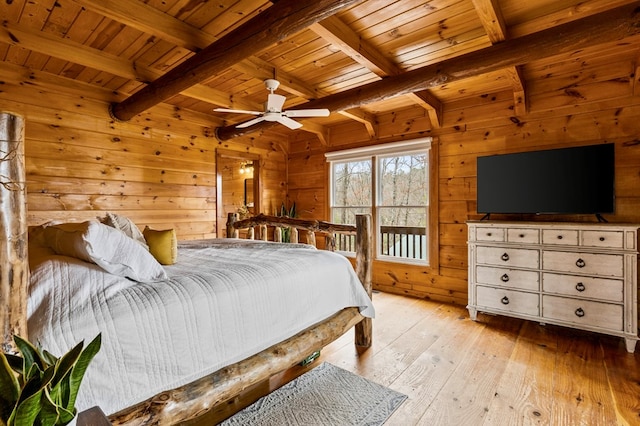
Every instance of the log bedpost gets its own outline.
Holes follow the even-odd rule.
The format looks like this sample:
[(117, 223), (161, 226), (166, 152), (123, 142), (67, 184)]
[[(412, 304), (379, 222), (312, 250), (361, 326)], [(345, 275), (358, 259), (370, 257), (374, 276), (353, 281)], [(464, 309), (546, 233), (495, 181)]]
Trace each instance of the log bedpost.
[[(372, 235), (371, 215), (356, 215), (356, 222), (357, 231), (356, 236), (356, 272), (362, 284), (370, 298), (372, 297), (372, 248), (371, 241)], [(372, 343), (372, 318), (365, 318), (355, 326), (355, 342), (356, 346), (368, 348)]]
[(27, 290), (29, 273), (27, 239), (26, 182), (24, 164), (24, 117), (5, 112), (0, 112), (0, 278), (0, 327), (2, 334), (2, 351), (16, 353), (16, 348), (13, 341), (13, 335), (17, 334), (27, 338)]

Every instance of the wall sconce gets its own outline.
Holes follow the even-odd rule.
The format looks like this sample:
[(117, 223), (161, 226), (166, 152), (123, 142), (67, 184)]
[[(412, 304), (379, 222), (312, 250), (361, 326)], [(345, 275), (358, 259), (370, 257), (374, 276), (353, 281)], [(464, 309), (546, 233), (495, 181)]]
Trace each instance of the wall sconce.
[(242, 161), (240, 165), (239, 173), (242, 174), (253, 174), (253, 168), (254, 170), (253, 161)]

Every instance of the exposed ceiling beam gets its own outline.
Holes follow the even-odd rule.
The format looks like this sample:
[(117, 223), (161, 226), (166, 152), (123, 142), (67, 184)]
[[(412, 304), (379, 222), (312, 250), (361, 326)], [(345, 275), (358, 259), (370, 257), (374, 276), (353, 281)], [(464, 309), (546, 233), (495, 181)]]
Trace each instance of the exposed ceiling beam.
[(419, 100), (423, 102), (422, 105), (427, 112), (429, 116), (432, 128), (440, 128), (442, 125), (442, 121), (444, 106), (442, 102), (429, 90), (424, 90), (411, 94)]
[[(582, 50), (587, 47), (640, 35), (640, 2), (617, 8), (610, 11), (584, 18), (526, 36), (508, 40), (482, 49), (378, 81), (367, 84), (300, 105), (299, 108), (328, 108), (331, 112), (339, 111), (382, 100), (439, 86), (443, 84), (511, 67), (519, 66), (532, 61), (564, 53)], [(216, 129), (216, 136), (221, 140), (227, 140), (239, 135), (239, 130), (244, 134), (270, 126), (264, 122), (244, 129), (237, 129), (234, 125)]]
[[(33, 33), (17, 25), (9, 23), (5, 23), (0, 29), (0, 41), (12, 45), (36, 52), (55, 57), (59, 59), (109, 73), (119, 77), (141, 82), (148, 82), (160, 77), (161, 73), (154, 69), (141, 66), (127, 60), (67, 39), (63, 39), (52, 34), (44, 32)], [(239, 100), (230, 101), (228, 94), (204, 85), (197, 85), (180, 92), (184, 95), (227, 108), (246, 109), (253, 110), (262, 107), (256, 103)]]
[(501, 10), (498, 4), (498, 0), (472, 0), (474, 6), (482, 24), (492, 44), (504, 41), (507, 37), (506, 25), (503, 18)]
[(114, 118), (126, 121), (141, 112), (157, 104), (215, 74), (222, 71), (264, 49), (311, 25), (336, 13), (346, 7), (362, 0), (318, 0), (311, 2), (296, 0), (279, 0), (265, 11), (219, 39), (195, 55), (180, 64), (127, 99), (113, 106), (111, 112)]
[[(498, 43), (507, 39), (507, 28), (499, 5), (497, 0), (472, 0), (477, 13), (486, 32), (492, 44)], [(522, 116), (526, 114), (527, 110), (527, 105), (526, 90), (521, 67), (508, 67), (505, 71), (512, 84), (514, 92), (514, 111), (516, 116)]]
[(363, 39), (337, 16), (333, 16), (311, 26), (310, 29), (326, 41), (337, 47), (355, 61), (361, 64), (380, 77), (384, 77), (390, 75), (395, 75), (403, 71), (399, 67), (368, 42)]
[[(174, 44), (194, 52), (198, 52), (219, 39), (202, 29), (193, 26), (140, 1), (124, 0), (71, 0), (85, 8), (101, 14), (110, 19)], [(307, 99), (313, 99), (319, 97), (315, 91), (289, 74), (275, 67), (269, 63), (255, 56), (252, 56), (233, 65), (232, 68), (239, 72), (261, 80), (272, 78), (278, 79), (281, 83), (280, 88), (288, 92)]]
[[(337, 47), (343, 52), (354, 60), (382, 78), (402, 74), (403, 70), (395, 63), (384, 55), (374, 46), (354, 31), (337, 16), (333, 16), (311, 26), (310, 29), (322, 38)], [(433, 127), (440, 127), (442, 107), (441, 102), (433, 95), (426, 97), (414, 94), (407, 94), (414, 102), (428, 110)], [(374, 122), (366, 124), (369, 132), (373, 129)]]
[(359, 122), (364, 125), (370, 138), (375, 138), (377, 134), (377, 119), (375, 115), (365, 111), (359, 108), (354, 108), (348, 110), (340, 111), (339, 113), (344, 116)]
[[(635, 0), (584, 0), (575, 4), (567, 3), (567, 7), (548, 14), (542, 14), (538, 18), (534, 18), (518, 24), (509, 27), (509, 37), (519, 37), (537, 32), (545, 28), (563, 24), (590, 15), (601, 13), (612, 8), (630, 4), (634, 4)], [(563, 4), (566, 2), (558, 2)]]
[[(139, 1), (123, 0), (71, 0), (81, 6), (94, 11), (123, 24), (195, 52), (199, 51), (216, 41), (216, 37), (204, 31), (146, 4)], [(234, 70), (261, 80), (275, 78), (280, 81), (280, 88), (288, 92), (307, 99), (314, 99), (319, 97), (319, 93), (291, 75), (275, 67), (254, 55), (233, 65)], [(254, 110), (260, 110), (263, 106), (236, 99), (230, 106), (230, 97), (205, 85), (198, 85), (181, 93), (193, 98), (227, 108)], [(306, 124), (304, 129), (318, 135), (321, 140), (327, 132), (318, 125), (312, 126), (309, 120), (305, 120)], [(159, 78), (162, 74), (155, 72), (153, 79)], [(217, 96), (211, 96), (214, 92)]]
[(187, 24), (141, 1), (135, 0), (70, 0), (84, 8), (88, 9), (115, 21), (123, 23), (129, 27), (134, 28), (146, 34), (158, 36), (162, 39), (189, 50), (196, 52), (214, 42), (216, 38), (212, 35), (200, 29)]
[(303, 129), (316, 135), (323, 146), (327, 146), (329, 137), (329, 131), (326, 127), (310, 121), (309, 120), (305, 120)]
[(511, 81), (514, 92), (514, 110), (515, 116), (520, 117), (524, 116), (527, 113), (528, 109), (525, 84), (521, 66), (513, 66), (505, 69), (506, 73)]

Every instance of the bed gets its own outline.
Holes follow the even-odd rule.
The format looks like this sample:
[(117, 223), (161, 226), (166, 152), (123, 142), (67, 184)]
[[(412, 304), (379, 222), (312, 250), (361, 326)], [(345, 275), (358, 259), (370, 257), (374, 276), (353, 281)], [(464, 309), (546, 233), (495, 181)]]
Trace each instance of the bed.
[[(298, 363), (356, 325), (356, 344), (367, 348), (371, 343), (371, 318), (375, 315), (371, 299), (371, 272), (369, 240), (370, 217), (359, 215), (357, 227), (320, 222), (261, 216), (237, 222), (232, 214), (228, 224), (228, 235), (237, 237), (240, 228), (250, 239), (233, 238), (187, 241), (177, 244), (177, 263), (151, 268), (142, 242), (98, 221), (37, 227), (29, 234), (29, 258), (31, 274), (27, 313), (29, 337), (53, 353), (63, 353), (80, 340), (90, 341), (98, 332), (102, 333), (102, 348), (92, 363), (82, 384), (78, 406), (79, 411), (98, 404), (114, 424), (175, 424), (193, 420), (254, 384)], [(336, 233), (358, 240), (355, 271), (347, 258), (333, 252)], [(308, 243), (298, 244), (265, 241), (267, 227), (273, 228), (277, 241), (282, 226), (289, 228), (292, 241), (297, 241), (300, 233)], [(315, 249), (315, 235), (325, 235), (327, 250)]]

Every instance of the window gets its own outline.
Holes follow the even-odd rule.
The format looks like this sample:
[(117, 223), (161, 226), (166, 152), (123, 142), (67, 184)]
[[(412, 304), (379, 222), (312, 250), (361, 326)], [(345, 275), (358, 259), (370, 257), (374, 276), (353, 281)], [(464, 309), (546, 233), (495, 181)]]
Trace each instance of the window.
[[(330, 167), (330, 198), (331, 220), (336, 223), (355, 224), (355, 214), (369, 213), (372, 215), (375, 234), (376, 257), (379, 259), (410, 262), (429, 263), (429, 156), (431, 138), (330, 153), (326, 154)], [(353, 240), (345, 239), (337, 242), (337, 248), (342, 251), (354, 251)]]

